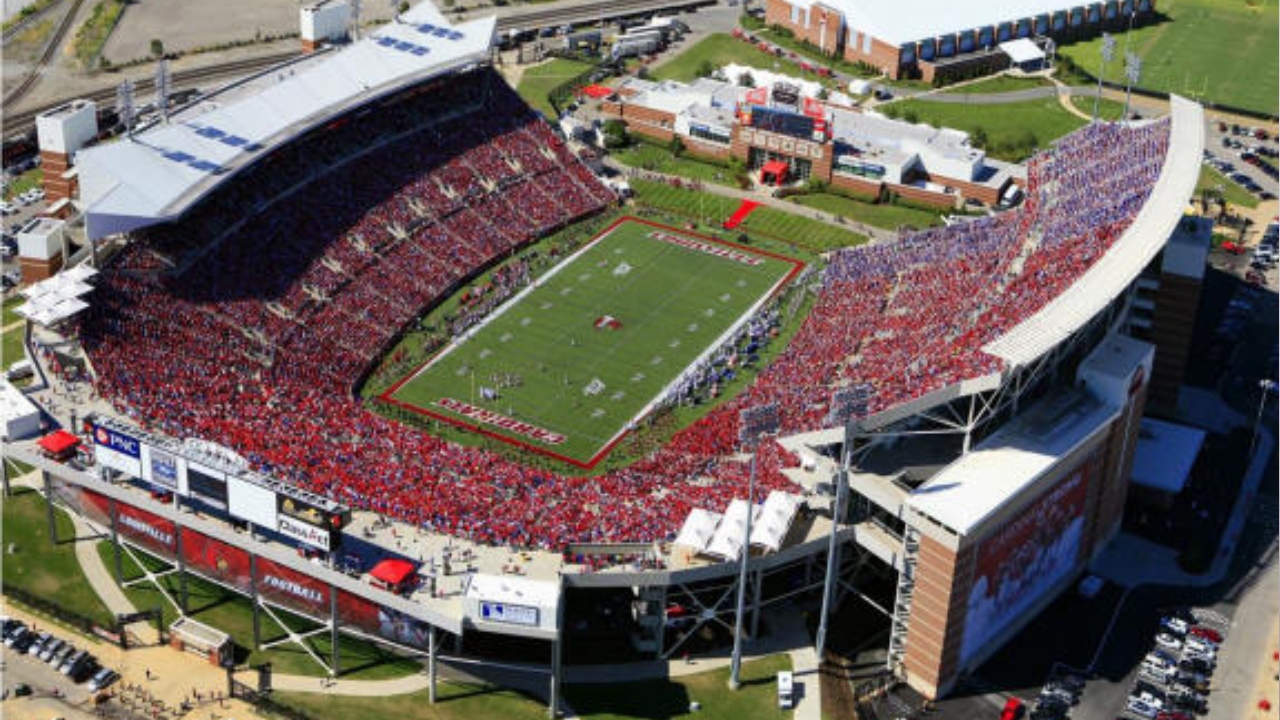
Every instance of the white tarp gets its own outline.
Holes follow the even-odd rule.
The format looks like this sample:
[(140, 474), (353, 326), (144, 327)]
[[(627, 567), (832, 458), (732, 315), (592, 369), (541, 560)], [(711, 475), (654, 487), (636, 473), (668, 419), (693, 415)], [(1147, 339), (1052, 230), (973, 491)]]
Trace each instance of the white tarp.
[(700, 552), (706, 549), (713, 536), (723, 516), (700, 508), (694, 508), (687, 517), (675, 541), (676, 545), (688, 547)]
[(763, 547), (771, 551), (778, 551), (790, 528), (801, 503), (801, 498), (793, 494), (773, 490), (758, 513), (758, 520), (753, 524), (750, 541), (752, 545)]
[(999, 43), (1000, 50), (1006, 54), (1015, 65), (1019, 65), (1030, 62), (1043, 61), (1047, 55), (1032, 40), (1025, 38)]

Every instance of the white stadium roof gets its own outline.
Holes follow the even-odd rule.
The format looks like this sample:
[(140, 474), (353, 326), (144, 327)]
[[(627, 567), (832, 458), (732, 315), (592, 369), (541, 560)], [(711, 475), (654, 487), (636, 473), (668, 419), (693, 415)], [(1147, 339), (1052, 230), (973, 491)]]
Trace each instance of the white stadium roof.
[(283, 74), (280, 82), (259, 93), (241, 98), (198, 116), (171, 122), (113, 143), (84, 150), (76, 155), (88, 236), (94, 239), (176, 218), (204, 194), (275, 147), (331, 117), (408, 86), (467, 64), (486, 61), (497, 22), (493, 16), (450, 27), (430, 2), (424, 2), (384, 26), (319, 61), (294, 71), (271, 70)]
[(1023, 415), (1016, 418), (979, 444), (973, 451), (960, 457), (940, 471), (909, 496), (907, 505), (962, 535), (970, 533), (1013, 497), (1035, 482), (1095, 433), (1104, 430), (1108, 421), (1120, 412), (1117, 408), (1103, 403), (1084, 391), (1075, 391), (1044, 400)]
[(1204, 123), (1202, 106), (1176, 95), (1171, 97), (1171, 131), (1166, 158), (1150, 195), (1132, 223), (1107, 253), (1070, 287), (1035, 314), (984, 347), (984, 351), (1001, 359), (1014, 368), (1032, 363), (1076, 332), (1118, 297), (1156, 256), (1176, 229), (1197, 181), (1204, 145)]
[(1064, 0), (1002, 0), (998, 2), (958, 2), (954, 0), (792, 0), (791, 5), (808, 8), (818, 4), (838, 10), (851, 30), (867, 34), (891, 45), (901, 45), (961, 31), (980, 28), (1094, 4)]

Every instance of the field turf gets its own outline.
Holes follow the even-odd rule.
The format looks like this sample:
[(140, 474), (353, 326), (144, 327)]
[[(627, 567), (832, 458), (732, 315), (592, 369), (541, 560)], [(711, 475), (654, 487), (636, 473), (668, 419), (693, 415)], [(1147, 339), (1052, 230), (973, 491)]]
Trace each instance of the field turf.
[[(1134, 30), (1129, 49), (1143, 59), (1139, 87), (1172, 92), (1199, 99), (1206, 103), (1221, 104), (1274, 114), (1279, 106), (1277, 91), (1280, 56), (1278, 0), (1162, 0), (1156, 3), (1157, 12), (1165, 16), (1161, 21)], [(1096, 76), (1101, 66), (1101, 37), (1085, 42), (1059, 47), (1059, 53), (1068, 56)], [(1107, 65), (1105, 79), (1123, 83), (1123, 57), (1126, 41), (1122, 34), (1118, 39), (1116, 59)]]
[(737, 323), (802, 267), (799, 261), (625, 217), (501, 309), (484, 324), (464, 334), (417, 371), (389, 388), (383, 399), (414, 411), (587, 468), (594, 466), (650, 403)]

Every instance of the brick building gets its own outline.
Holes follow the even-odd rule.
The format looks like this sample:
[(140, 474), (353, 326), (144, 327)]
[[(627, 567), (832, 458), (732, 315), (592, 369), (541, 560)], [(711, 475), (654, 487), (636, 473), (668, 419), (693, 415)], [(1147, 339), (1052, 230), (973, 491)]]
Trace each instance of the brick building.
[(678, 136), (690, 154), (714, 160), (738, 158), (753, 175), (769, 162), (786, 164), (786, 182), (815, 178), (852, 194), (877, 198), (889, 193), (914, 202), (947, 211), (968, 200), (994, 206), (1012, 183), (1022, 183), (1023, 168), (989, 159), (982, 150), (970, 146), (967, 133), (898, 121), (835, 103), (822, 103), (801, 94), (790, 96), (797, 88), (784, 80), (749, 89), (706, 77), (687, 84), (670, 81), (658, 82), (629, 78), (599, 104), (602, 115), (624, 121), (628, 130), (665, 143)]
[(1045, 35), (1061, 41), (1093, 35), (1105, 29), (1123, 29), (1129, 21), (1140, 22), (1151, 15), (1154, 0), (1112, 0), (1084, 3), (1067, 0), (1023, 0), (995, 3), (984, 2), (968, 3), (939, 0), (765, 0), (765, 21), (771, 26), (782, 27), (826, 53), (853, 62), (867, 62), (892, 78), (915, 77), (927, 80), (1004, 67), (1008, 60), (996, 47), (1002, 42)]

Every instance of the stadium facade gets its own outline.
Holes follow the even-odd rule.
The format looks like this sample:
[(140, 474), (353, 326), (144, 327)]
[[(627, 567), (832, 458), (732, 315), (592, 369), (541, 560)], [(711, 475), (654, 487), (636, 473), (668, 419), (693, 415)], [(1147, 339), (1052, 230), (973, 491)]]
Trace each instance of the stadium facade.
[[(289, 146), (332, 148), (354, 124), (374, 123), (369, 106), (394, 115), (396, 98), (457, 91), (437, 79), (475, 66), (479, 53), (469, 45), (443, 67), (419, 67), (439, 44), (473, 40), (435, 16), (366, 37), (328, 62), (380, 68), (383, 53), (409, 63), (376, 88), (340, 80), (346, 90), (294, 117), (252, 116), (265, 102), (256, 97), (83, 155), (81, 189), (91, 238), (109, 237), (127, 246), (104, 267), (101, 296), (82, 330), (103, 394), (119, 402), (116, 411), (94, 414), (83, 429), (97, 464), (90, 472), (54, 462), (12, 442), (5, 451), (40, 468), (48, 492), (122, 541), (174, 562), (180, 572), (199, 575), (252, 598), (256, 618), (264, 607), (285, 608), (347, 632), (436, 657), (444, 639), (458, 651), (494, 649), (489, 638), (524, 638), (547, 650), (553, 708), (565, 649), (613, 638), (644, 654), (668, 658), (716, 627), (729, 628), (740, 553), (747, 553), (752, 637), (762, 608), (822, 589), (829, 560), (841, 585), (856, 595), (862, 570), (872, 565), (895, 580), (887, 606), (888, 668), (929, 697), (944, 695), (1075, 579), (1117, 530), (1153, 360), (1151, 346), (1124, 336), (1141, 272), (1158, 259), (1192, 192), (1204, 143), (1201, 107), (1175, 96), (1167, 120), (1101, 132), (1107, 152), (1131, 138), (1159, 149), (1158, 172), (1124, 210), (1118, 236), (1095, 238), (1102, 253), (1085, 268), (1048, 267), (1071, 281), (1042, 303), (950, 341), (982, 350), (963, 363), (949, 350), (927, 360), (960, 368), (950, 373), (916, 363), (893, 368), (894, 374), (913, 372), (921, 392), (870, 391), (844, 423), (833, 413), (786, 407), (788, 427), (776, 445), (800, 461), (764, 463), (805, 493), (766, 502), (765, 533), (743, 543), (730, 516), (695, 507), (679, 536), (658, 521), (661, 536), (525, 545), (516, 570), (503, 540), (475, 540), (464, 558), (445, 550), (443, 573), (401, 549), (403, 540), (422, 536), (423, 524), (385, 532), (403, 508), (367, 500), (328, 477), (317, 483), (279, 459), (303, 443), (310, 463), (372, 458), (384, 463), (396, 450), (363, 456), (356, 442), (323, 459), (320, 433), (264, 439), (238, 424), (212, 442), (177, 440), (195, 435), (174, 418), (197, 418), (213, 434), (225, 419), (205, 420), (214, 403), (162, 412), (180, 391), (178, 368), (146, 364), (166, 341), (195, 342), (203, 334), (162, 314), (187, 307), (184, 291), (202, 262), (220, 279), (224, 257), (142, 231), (188, 213), (201, 220), (201, 205), (241, 199), (238, 183), (256, 169), (281, 170), (294, 160)], [(446, 231), (424, 247), (466, 251), (477, 268), (493, 261), (452, 218), (471, 217), (469, 203), (494, 212), (493, 193), (534, 180), (587, 198), (537, 226), (540, 233), (597, 210), (604, 200), (586, 178), (533, 164), (556, 155), (554, 139), (538, 147), (511, 138), (545, 138), (519, 121), (469, 139), (472, 186), (464, 195), (439, 175), (389, 217), (383, 256), (393, 258), (406, 247), (431, 262), (407, 240), (436, 226)], [(265, 342), (272, 320), (259, 331), (212, 334), (183, 358), (236, 417), (285, 403), (297, 368), (271, 365), (289, 352), (292, 334), (309, 332), (301, 321)], [(387, 345), (380, 335), (347, 363), (350, 339), (316, 338), (340, 362), (303, 377), (310, 418), (300, 411), (291, 423), (330, 421), (360, 406), (325, 403), (320, 394), (350, 392), (357, 369)], [(422, 584), (402, 587), (351, 569), (349, 557), (415, 561)], [(281, 321), (333, 307), (338, 290), (309, 285), (296, 306), (265, 308)], [(317, 262), (337, 274), (378, 241), (368, 228), (342, 259)], [(301, 72), (276, 86), (319, 99), (326, 85)], [(468, 123), (477, 104), (444, 103), (432, 111)], [(129, 250), (135, 246), (183, 251), (178, 266)], [(195, 311), (179, 317), (204, 330), (225, 318)], [(421, 289), (412, 302), (435, 303), (454, 285)], [(844, 273), (867, 273), (862, 254), (842, 256)], [(804, 377), (788, 393), (827, 392)], [(550, 503), (533, 508), (533, 523), (564, 507)], [(513, 504), (509, 493), (488, 510), (495, 520)], [(262, 368), (225, 380), (247, 357)], [(485, 476), (471, 477), (476, 516)], [(244, 312), (245, 300), (235, 296), (220, 312)], [(396, 333), (418, 311), (386, 320)], [(488, 467), (497, 474), (510, 467), (484, 454)], [(490, 156), (489, 143), (518, 144)], [(158, 268), (165, 282), (139, 282)], [(712, 483), (740, 489), (743, 477)], [(620, 611), (600, 614), (602, 597)], [(492, 24), (475, 26), (491, 42)], [(1057, 285), (1038, 274), (1033, 287)], [(299, 550), (323, 560), (300, 563)], [(664, 491), (655, 503), (680, 500)], [(237, 392), (253, 404), (234, 406)], [(330, 666), (339, 671), (338, 642)], [(314, 145), (321, 125), (332, 130)], [(905, 291), (927, 293), (926, 282)]]
[(1154, 10), (1153, 0), (1110, 0), (1106, 2), (1079, 3), (1068, 0), (1027, 0), (993, 3), (956, 3), (945, 0), (911, 0), (907, 3), (876, 0), (766, 0), (765, 17), (767, 25), (783, 27), (826, 54), (870, 65), (894, 78), (917, 77), (927, 82), (939, 79), (959, 77), (976, 67), (1003, 68), (1008, 60), (995, 46), (1011, 40), (1036, 37), (1069, 38), (1085, 37), (1109, 28), (1123, 28), (1132, 16), (1144, 17)]

